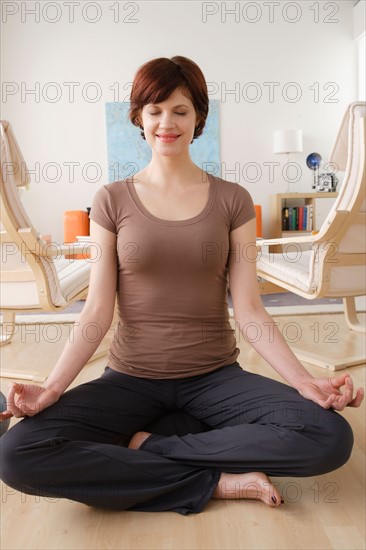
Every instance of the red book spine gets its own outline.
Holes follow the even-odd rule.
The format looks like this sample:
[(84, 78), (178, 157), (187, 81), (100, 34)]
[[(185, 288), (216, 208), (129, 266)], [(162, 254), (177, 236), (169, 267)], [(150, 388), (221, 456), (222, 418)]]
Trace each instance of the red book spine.
[(303, 230), (304, 228), (303, 219), (304, 221), (304, 207), (300, 205), (298, 214), (299, 216), (299, 221), (298, 226), (299, 230)]

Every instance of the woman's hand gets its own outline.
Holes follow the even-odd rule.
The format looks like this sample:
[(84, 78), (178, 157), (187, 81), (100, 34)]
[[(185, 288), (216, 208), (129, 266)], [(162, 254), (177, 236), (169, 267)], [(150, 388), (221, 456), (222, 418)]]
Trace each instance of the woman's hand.
[[(346, 373), (332, 378), (312, 378), (301, 383), (297, 389), (302, 396), (315, 402), (325, 409), (331, 408), (338, 411), (343, 410), (346, 406), (355, 407), (359, 407), (363, 400), (365, 391), (361, 388), (357, 389), (355, 397), (353, 397), (354, 389), (352, 378)], [(339, 389), (343, 386), (346, 386), (343, 392)]]
[(7, 398), (7, 408), (4, 412), (0, 414), (0, 421), (4, 421), (12, 417), (20, 418), (26, 416), (33, 416), (58, 401), (60, 394), (53, 390), (36, 385), (12, 383)]

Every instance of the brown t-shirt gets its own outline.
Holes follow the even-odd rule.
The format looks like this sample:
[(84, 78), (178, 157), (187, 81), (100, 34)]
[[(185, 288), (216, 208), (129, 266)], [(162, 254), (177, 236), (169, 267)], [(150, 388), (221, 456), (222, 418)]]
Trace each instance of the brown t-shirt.
[(236, 361), (240, 351), (236, 346), (235, 333), (230, 324), (227, 300), (227, 265), (229, 250), (229, 232), (256, 217), (252, 199), (248, 191), (239, 184), (225, 180), (207, 173), (210, 183), (208, 200), (202, 212), (190, 219), (174, 221), (157, 218), (144, 207), (136, 192), (132, 178), (104, 185), (95, 194), (91, 210), (91, 219), (117, 236), (118, 273), (117, 294), (120, 320), (110, 347), (108, 365), (113, 369), (132, 376), (161, 379), (181, 378), (204, 374)]

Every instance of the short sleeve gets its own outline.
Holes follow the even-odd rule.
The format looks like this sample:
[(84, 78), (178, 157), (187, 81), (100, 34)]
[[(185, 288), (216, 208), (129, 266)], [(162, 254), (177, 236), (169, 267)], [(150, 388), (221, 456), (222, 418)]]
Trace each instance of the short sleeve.
[(96, 193), (93, 199), (90, 214), (90, 219), (91, 219), (106, 229), (116, 234), (116, 219), (115, 210), (112, 203), (111, 196), (106, 187), (107, 186), (102, 186)]
[(231, 213), (230, 231), (234, 230), (247, 222), (252, 219), (256, 217), (256, 213), (251, 195), (246, 189), (239, 184), (237, 184), (237, 190), (234, 196)]

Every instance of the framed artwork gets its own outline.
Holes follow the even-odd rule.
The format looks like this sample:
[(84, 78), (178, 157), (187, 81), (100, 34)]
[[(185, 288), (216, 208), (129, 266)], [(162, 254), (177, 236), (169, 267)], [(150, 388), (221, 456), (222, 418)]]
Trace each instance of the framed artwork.
[[(133, 175), (146, 166), (151, 160), (151, 148), (140, 135), (140, 129), (132, 124), (128, 118), (129, 102), (108, 102), (105, 104), (108, 165), (108, 183), (121, 180)], [(205, 171), (221, 177), (219, 119), (219, 100), (214, 99), (209, 101), (209, 112), (204, 130), (201, 136), (190, 145), (190, 153), (192, 161)]]

